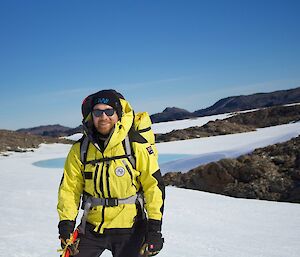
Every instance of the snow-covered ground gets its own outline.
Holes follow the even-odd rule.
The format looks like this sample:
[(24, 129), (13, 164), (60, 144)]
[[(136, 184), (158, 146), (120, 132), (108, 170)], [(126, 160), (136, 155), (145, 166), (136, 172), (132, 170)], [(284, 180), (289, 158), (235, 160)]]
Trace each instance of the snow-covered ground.
[[(296, 204), (271, 202), (266, 201), (238, 199), (203, 192), (167, 187), (165, 211), (163, 230), (165, 239), (165, 246), (159, 256), (164, 257), (248, 257), (294, 257), (299, 256), (300, 248), (299, 240), (300, 228), (300, 205)], [(44, 145), (33, 153), (16, 153), (9, 157), (0, 157), (1, 170), (0, 191), (1, 195), (0, 206), (1, 213), (0, 226), (1, 230), (0, 239), (0, 257), (47, 257), (58, 256), (56, 250), (59, 246), (57, 235), (57, 227), (58, 217), (56, 211), (57, 191), (61, 176), (61, 169), (49, 169), (32, 166), (33, 162), (47, 158), (54, 158), (65, 155), (70, 147), (65, 145), (56, 144), (52, 145)], [(110, 252), (105, 252), (102, 256), (107, 257), (111, 256)]]
[[(158, 256), (165, 257), (294, 257), (299, 256), (300, 248), (299, 240), (300, 230), (300, 204), (283, 203), (255, 200), (238, 199), (203, 192), (167, 187), (163, 231), (165, 239), (165, 247)], [(56, 250), (59, 246), (57, 231), (58, 216), (56, 212), (57, 192), (62, 173), (61, 169), (35, 167), (32, 163), (43, 160), (63, 157), (67, 155), (70, 145), (53, 144), (43, 145), (34, 152), (22, 153), (14, 153), (8, 157), (0, 157), (1, 172), (0, 189), (1, 198), (0, 203), (1, 216), (0, 223), (0, 257), (46, 257), (59, 256)], [(300, 123), (295, 123), (257, 130), (259, 131), (254, 132), (158, 144), (159, 153), (210, 154), (218, 152), (234, 152), (238, 154), (253, 148), (284, 141), (300, 134)], [(106, 252), (101, 256), (106, 257), (111, 256), (110, 252)]]

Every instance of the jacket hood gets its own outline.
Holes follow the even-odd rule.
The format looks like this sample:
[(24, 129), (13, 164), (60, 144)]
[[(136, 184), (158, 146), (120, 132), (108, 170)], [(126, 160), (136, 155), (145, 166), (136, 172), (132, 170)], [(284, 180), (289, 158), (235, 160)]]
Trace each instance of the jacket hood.
[[(134, 112), (131, 106), (128, 101), (125, 100), (120, 98), (120, 100), (122, 108), (122, 114), (121, 116), (115, 125), (112, 134), (111, 134), (107, 145), (105, 149), (105, 151), (106, 151), (112, 148), (124, 140), (128, 133), (133, 123), (134, 117)], [(83, 124), (84, 134), (89, 137), (90, 141), (95, 145), (96, 140), (95, 139), (97, 136), (95, 131), (96, 131), (94, 127), (92, 115), (90, 112), (87, 117), (82, 121)]]

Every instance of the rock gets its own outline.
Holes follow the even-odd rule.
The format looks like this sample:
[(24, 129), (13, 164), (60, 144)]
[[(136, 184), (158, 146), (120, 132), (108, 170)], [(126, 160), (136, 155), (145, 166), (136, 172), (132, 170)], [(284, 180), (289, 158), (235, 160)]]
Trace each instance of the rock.
[(69, 140), (51, 137), (40, 136), (38, 135), (34, 135), (27, 133), (23, 133), (14, 131), (6, 130), (0, 130), (0, 152), (22, 152), (33, 151), (32, 149), (37, 147), (42, 143), (64, 143), (71, 144), (74, 142)]
[(166, 184), (186, 188), (222, 194), (235, 197), (281, 201), (286, 201), (300, 203), (300, 170), (299, 166), (300, 146), (300, 135), (286, 142), (269, 146), (264, 148), (256, 149), (253, 153), (241, 156), (235, 159), (224, 159), (217, 162), (213, 162), (193, 169), (186, 173), (179, 173), (165, 174), (163, 178)]

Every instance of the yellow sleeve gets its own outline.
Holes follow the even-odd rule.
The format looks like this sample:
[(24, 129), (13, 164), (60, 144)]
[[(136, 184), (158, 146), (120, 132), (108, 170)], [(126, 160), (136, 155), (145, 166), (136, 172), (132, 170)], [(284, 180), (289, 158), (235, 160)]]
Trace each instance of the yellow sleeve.
[(162, 220), (164, 204), (165, 194), (165, 187), (163, 182), (156, 155), (150, 144), (141, 144), (136, 154), (136, 169), (141, 173), (140, 177), (140, 181), (144, 194), (145, 202), (145, 206), (149, 219)]
[(59, 216), (60, 221), (63, 220), (72, 220), (72, 221), (76, 220), (80, 203), (80, 201), (83, 190), (84, 181), (81, 170), (82, 164), (80, 160), (80, 143), (75, 143), (72, 147), (67, 157), (64, 167), (63, 176), (59, 188), (57, 209)]

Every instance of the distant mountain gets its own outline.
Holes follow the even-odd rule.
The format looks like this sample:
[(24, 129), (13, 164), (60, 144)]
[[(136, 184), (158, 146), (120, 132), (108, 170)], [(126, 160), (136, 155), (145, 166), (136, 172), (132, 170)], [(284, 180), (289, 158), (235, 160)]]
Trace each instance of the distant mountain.
[[(154, 123), (186, 119), (196, 117), (208, 116), (210, 115), (253, 109), (287, 104), (296, 103), (300, 103), (300, 87), (294, 89), (277, 91), (269, 93), (260, 93), (249, 95), (234, 96), (221, 99), (210, 107), (192, 112), (190, 112), (184, 109), (173, 107), (167, 107), (163, 112), (154, 114), (150, 116), (153, 123)], [(68, 136), (73, 134), (82, 132), (82, 124), (75, 128), (65, 127), (57, 124), (55, 125), (49, 125), (17, 130), (19, 132), (29, 133), (35, 135), (57, 137)]]
[(64, 133), (68, 134), (66, 135), (68, 136), (78, 133), (83, 133), (83, 126), (81, 125), (77, 126), (76, 128), (70, 129)]
[(228, 97), (220, 100), (210, 107), (193, 112), (198, 117), (224, 113), (238, 111), (267, 107), (275, 106), (294, 103), (300, 103), (300, 87), (294, 89), (277, 91), (269, 93), (258, 93), (250, 95), (245, 95)]
[(160, 113), (154, 114), (150, 116), (153, 123), (155, 123), (167, 121), (178, 120), (190, 118), (195, 117), (195, 115), (187, 110), (174, 107), (167, 107), (164, 111)]
[(30, 128), (23, 128), (16, 131), (17, 132), (26, 133), (34, 135), (46, 136), (57, 137), (65, 136), (69, 135), (69, 131), (74, 130), (74, 129), (68, 127), (62, 126), (58, 124), (54, 124), (56, 125), (47, 125)]
[[(231, 112), (253, 109), (258, 108), (268, 107), (281, 105), (295, 103), (300, 103), (300, 87), (296, 88), (287, 90), (282, 90), (269, 93), (258, 93), (250, 95), (245, 95), (235, 96), (224, 98), (218, 101), (213, 105), (207, 108), (198, 110), (192, 113), (185, 110), (173, 107), (174, 108), (168, 108), (163, 112), (151, 115), (152, 122), (155, 123), (159, 122), (176, 120), (185, 119), (193, 117), (200, 117)], [(167, 109), (172, 109), (172, 111), (166, 111)], [(178, 112), (175, 110), (179, 110)]]

